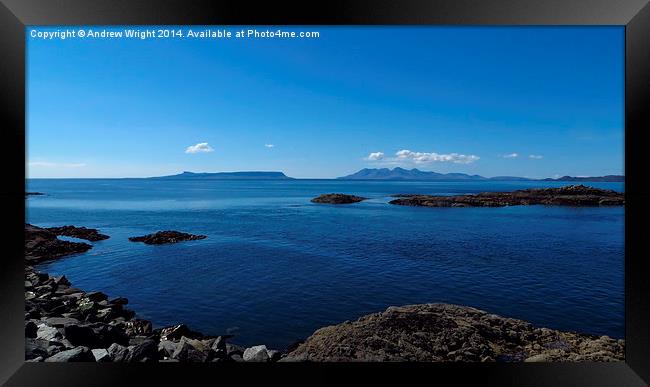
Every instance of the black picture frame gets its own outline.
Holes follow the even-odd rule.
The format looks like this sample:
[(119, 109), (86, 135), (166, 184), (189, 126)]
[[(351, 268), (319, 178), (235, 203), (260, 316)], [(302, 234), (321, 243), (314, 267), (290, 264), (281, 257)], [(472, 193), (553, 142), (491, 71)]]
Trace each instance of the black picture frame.
[[(650, 6), (646, 0), (551, 0), (493, 0), (489, 1), (453, 0), (362, 1), (262, 2), (255, 4), (234, 1), (126, 0), (0, 0), (0, 45), (2, 52), (0, 63), (2, 130), (4, 151), (0, 152), (4, 168), (2, 189), (3, 223), (0, 280), (0, 381), (10, 386), (83, 385), (197, 384), (200, 379), (216, 384), (335, 384), (349, 381), (341, 371), (353, 371), (364, 378), (364, 384), (379, 382), (402, 382), (411, 376), (434, 382), (445, 379), (456, 384), (473, 383), (484, 385), (539, 385), (640, 386), (650, 384), (650, 281), (648, 274), (645, 222), (649, 217), (648, 162), (643, 158), (648, 144), (643, 132), (649, 128), (647, 108), (650, 101)], [(625, 259), (626, 361), (616, 363), (529, 363), (339, 364), (298, 363), (294, 364), (148, 364), (24, 363), (24, 261), (22, 256), (25, 213), (25, 27), (40, 25), (142, 25), (147, 24), (194, 25), (342, 25), (427, 24), (452, 25), (625, 25), (625, 170), (626, 178)]]

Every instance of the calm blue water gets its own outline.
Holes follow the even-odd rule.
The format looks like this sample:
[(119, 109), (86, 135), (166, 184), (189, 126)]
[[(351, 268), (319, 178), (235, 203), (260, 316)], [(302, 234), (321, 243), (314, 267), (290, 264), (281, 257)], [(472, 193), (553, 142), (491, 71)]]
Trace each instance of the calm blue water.
[[(462, 183), (420, 182), (363, 182), (320, 180), (273, 181), (161, 181), (138, 179), (29, 179), (28, 190), (48, 193), (27, 198), (27, 221), (45, 227), (69, 224), (97, 228), (112, 238), (94, 243), (92, 251), (40, 266), (41, 271), (66, 275), (76, 287), (129, 298), (131, 308), (158, 327), (181, 322), (207, 334), (235, 333), (234, 341), (244, 345), (265, 344), (279, 349), (323, 326), (348, 320), (395, 305), (434, 302), (444, 302), (468, 305), (553, 328), (624, 337), (624, 209), (529, 206), (498, 208), (418, 208), (387, 205), (389, 193), (459, 194), (567, 184), (534, 182)], [(127, 241), (127, 237), (168, 229), (208, 235), (208, 239), (153, 247)], [(340, 206), (311, 204), (308, 199), (332, 191), (372, 197), (366, 202)], [(589, 183), (593, 186), (623, 191), (622, 183)]]

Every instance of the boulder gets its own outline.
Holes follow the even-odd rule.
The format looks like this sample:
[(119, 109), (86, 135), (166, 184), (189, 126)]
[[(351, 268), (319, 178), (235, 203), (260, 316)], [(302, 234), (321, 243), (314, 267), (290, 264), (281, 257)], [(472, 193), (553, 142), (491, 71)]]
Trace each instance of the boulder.
[(169, 358), (173, 355), (177, 348), (177, 344), (172, 341), (168, 340), (161, 340), (158, 344), (158, 352), (159, 356), (162, 360), (164, 358)]
[(134, 346), (130, 351), (127, 357), (127, 362), (155, 362), (159, 360), (158, 351), (158, 344), (153, 340), (148, 339), (139, 344)]
[(50, 317), (45, 319), (45, 323), (48, 325), (59, 328), (64, 327), (70, 325), (77, 325), (81, 322), (79, 320), (74, 318), (68, 317)]
[(62, 351), (52, 356), (45, 359), (45, 362), (79, 362), (96, 361), (92, 353), (89, 348), (82, 346), (68, 350)]
[(25, 340), (25, 360), (33, 359), (39, 357), (45, 358), (49, 356), (48, 350), (49, 346), (49, 342), (47, 340), (27, 338)]
[(191, 340), (183, 336), (177, 345), (175, 350), (171, 357), (172, 359), (176, 359), (182, 362), (203, 362), (208, 361), (209, 353), (202, 351), (191, 344)]
[(125, 333), (130, 336), (141, 335), (147, 335), (152, 333), (152, 325), (150, 321), (138, 319), (133, 319), (125, 322)]
[(57, 328), (49, 326), (43, 323), (39, 325), (36, 334), (36, 338), (49, 341), (53, 341), (57, 339), (62, 337), (62, 335)]
[(129, 354), (129, 349), (122, 345), (116, 343), (112, 343), (107, 350), (112, 361), (115, 362), (126, 362)]
[(267, 362), (270, 358), (265, 345), (259, 345), (248, 348), (244, 351), (243, 356), (244, 361), (251, 362)]
[(75, 346), (86, 346), (91, 348), (95, 348), (100, 345), (99, 338), (94, 331), (90, 326), (72, 325), (68, 325), (64, 327), (65, 337)]
[(111, 362), (111, 358), (107, 350), (102, 348), (96, 348), (98, 349), (93, 349), (91, 350), (92, 354), (95, 359), (96, 362)]

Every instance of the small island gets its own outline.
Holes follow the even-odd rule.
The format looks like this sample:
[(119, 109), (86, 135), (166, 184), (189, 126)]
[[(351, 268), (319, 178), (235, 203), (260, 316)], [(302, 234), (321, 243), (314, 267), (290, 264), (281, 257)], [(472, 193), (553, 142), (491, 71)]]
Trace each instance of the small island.
[(133, 242), (142, 242), (146, 244), (158, 245), (161, 244), (175, 243), (183, 241), (206, 239), (206, 235), (196, 235), (188, 233), (178, 232), (180, 231), (165, 230), (167, 231), (159, 231), (155, 233), (142, 236), (134, 237), (129, 237), (128, 239)]
[(329, 204), (348, 204), (360, 202), (368, 198), (358, 196), (345, 194), (335, 193), (331, 193), (329, 194), (324, 194), (310, 200), (314, 203)]
[(442, 207), (498, 207), (522, 205), (549, 205), (572, 206), (620, 206), (625, 204), (625, 197), (623, 193), (580, 185), (572, 185), (559, 188), (542, 188), (519, 190), (508, 192), (485, 192), (473, 195), (439, 196), (412, 194), (404, 194), (392, 195), (396, 198), (388, 203), (405, 206)]

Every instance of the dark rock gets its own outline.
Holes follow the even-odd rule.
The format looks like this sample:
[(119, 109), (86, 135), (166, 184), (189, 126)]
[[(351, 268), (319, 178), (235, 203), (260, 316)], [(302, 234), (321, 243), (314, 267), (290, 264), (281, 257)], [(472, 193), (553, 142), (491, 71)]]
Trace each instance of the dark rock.
[(471, 361), (608, 361), (624, 359), (624, 343), (604, 336), (599, 338), (570, 332), (564, 332), (543, 328), (539, 329), (524, 321), (502, 317), (473, 308), (446, 304), (424, 304), (389, 308), (384, 312), (364, 316), (355, 321), (319, 329), (302, 344), (279, 361)]
[(91, 351), (94, 358), (96, 362), (110, 362), (112, 361), (110, 356), (107, 350), (102, 348), (97, 348), (99, 349), (92, 349)]
[(45, 229), (34, 226), (29, 224), (25, 224), (25, 259), (29, 262), (38, 262), (55, 259), (67, 255), (85, 252), (93, 247), (86, 243), (72, 242), (59, 240), (55, 234)]
[(70, 341), (74, 346), (86, 346), (91, 348), (95, 348), (99, 346), (100, 342), (96, 334), (92, 328), (88, 326), (72, 325), (68, 325), (64, 327), (64, 332), (66, 339)]
[(155, 245), (160, 244), (175, 243), (183, 241), (194, 240), (199, 240), (207, 237), (204, 235), (197, 235), (175, 231), (160, 231), (155, 233), (137, 237), (129, 237), (128, 239), (133, 242), (142, 242), (146, 244), (153, 244)]
[(49, 356), (48, 352), (49, 342), (48, 340), (35, 339), (31, 338), (25, 338), (25, 360), (33, 359), (39, 357), (45, 358)]
[(128, 348), (122, 345), (116, 343), (112, 343), (107, 350), (112, 361), (115, 362), (125, 362), (128, 360), (129, 350)]
[(360, 202), (367, 199), (367, 198), (351, 195), (335, 193), (331, 193), (329, 194), (324, 194), (310, 200), (314, 203), (337, 204), (348, 204)]
[(226, 347), (227, 355), (231, 356), (236, 354), (242, 356), (246, 348), (235, 344), (226, 343)]
[(25, 192), (25, 196), (27, 197), (28, 196), (41, 196), (46, 194), (39, 192)]
[(116, 298), (110, 299), (109, 302), (110, 304), (119, 305), (127, 305), (128, 303), (128, 299), (123, 297), (118, 297)]
[(86, 347), (81, 346), (72, 349), (60, 352), (52, 356), (45, 359), (45, 362), (79, 362), (96, 361), (90, 349)]
[(442, 207), (498, 207), (520, 205), (550, 205), (573, 206), (612, 206), (625, 204), (625, 194), (611, 190), (607, 190), (589, 187), (582, 185), (572, 185), (559, 188), (528, 189), (509, 192), (485, 192), (474, 195), (444, 196), (437, 196), (410, 194), (392, 195), (399, 199), (391, 200), (390, 204), (409, 206)]
[(106, 324), (102, 324), (98, 327), (93, 329), (97, 337), (98, 341), (98, 346), (104, 348), (109, 347), (112, 343), (116, 343), (125, 346), (129, 345), (129, 338), (121, 327)]
[(136, 345), (131, 349), (127, 358), (127, 362), (155, 362), (159, 359), (158, 354), (158, 344), (153, 340), (148, 339), (144, 341), (140, 344)]
[(160, 340), (170, 340), (174, 341), (179, 340), (184, 336), (190, 338), (199, 338), (203, 336), (200, 333), (192, 331), (184, 324), (181, 324), (173, 326), (164, 328), (160, 331)]
[(109, 238), (109, 236), (99, 233), (97, 229), (88, 228), (84, 227), (77, 227), (70, 225), (55, 227), (50, 227), (45, 229), (56, 235), (60, 235), (82, 239), (90, 241), (97, 241), (104, 240)]
[(158, 344), (158, 351), (160, 359), (165, 358), (169, 358), (173, 355), (177, 348), (177, 344), (169, 340), (161, 340)]
[(147, 335), (152, 333), (152, 326), (151, 322), (146, 320), (134, 319), (135, 320), (125, 321), (125, 330), (126, 334), (131, 336), (140, 335)]
[(267, 350), (267, 353), (270, 361), (274, 362), (280, 360), (281, 356), (282, 356), (281, 352), (280, 352), (276, 350)]
[(171, 357), (172, 359), (176, 359), (182, 362), (204, 362), (208, 360), (208, 353), (202, 351), (194, 346), (190, 341), (191, 340), (183, 336), (177, 345), (175, 350)]
[(70, 283), (69, 280), (63, 275), (61, 276), (57, 276), (51, 277), (54, 284), (59, 285), (68, 285), (69, 287)]
[(84, 296), (88, 299), (95, 302), (99, 302), (104, 301), (108, 299), (107, 295), (101, 292), (89, 292)]
[(49, 317), (44, 320), (46, 324), (57, 328), (64, 327), (68, 325), (75, 325), (79, 324), (80, 321), (78, 319), (67, 317)]
[(226, 341), (226, 339), (232, 337), (230, 334), (226, 336), (220, 336), (215, 339), (211, 346), (211, 349), (214, 354), (214, 357), (222, 359), (226, 359), (228, 355), (228, 351)]

